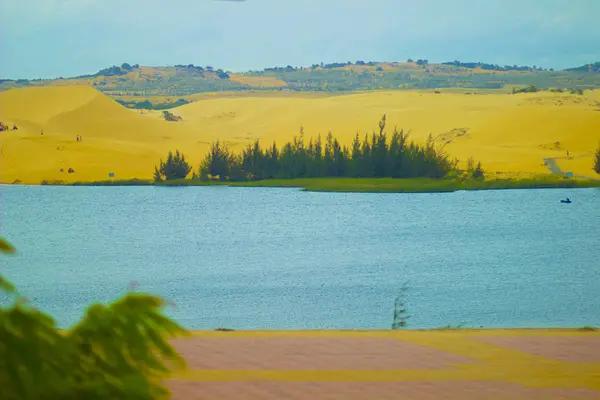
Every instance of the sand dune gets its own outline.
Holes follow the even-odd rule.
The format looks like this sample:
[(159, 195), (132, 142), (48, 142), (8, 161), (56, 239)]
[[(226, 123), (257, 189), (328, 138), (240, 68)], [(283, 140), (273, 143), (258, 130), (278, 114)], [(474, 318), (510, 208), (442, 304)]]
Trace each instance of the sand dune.
[[(207, 150), (210, 142), (217, 139), (227, 142), (234, 149), (239, 149), (255, 137), (266, 143), (287, 141), (299, 132), (300, 125), (304, 125), (306, 137), (325, 135), (330, 130), (348, 146), (358, 130), (360, 136), (372, 132), (382, 114), (387, 112), (390, 132), (394, 125), (411, 131), (415, 140), (424, 141), (430, 132), (450, 154), (464, 161), (471, 156), (481, 160), (488, 172), (527, 173), (547, 173), (542, 158), (565, 156), (568, 149), (574, 160), (557, 160), (563, 170), (570, 170), (580, 175), (591, 175), (592, 154), (600, 139), (600, 99), (598, 91), (581, 96), (554, 93), (469, 95), (459, 93), (403, 92), (375, 92), (312, 98), (306, 96), (207, 98), (170, 110), (184, 118), (182, 122), (165, 122), (158, 111), (143, 112), (127, 109), (91, 87), (44, 87), (12, 90), (0, 93), (0, 122), (19, 125), (19, 131), (0, 132), (0, 182), (38, 183), (42, 180), (93, 180), (106, 179), (111, 171), (118, 178), (151, 178), (154, 164), (171, 149), (181, 148), (196, 167)], [(61, 167), (65, 172), (72, 167), (76, 173), (60, 172)], [(75, 140), (76, 135), (82, 135), (82, 143)]]

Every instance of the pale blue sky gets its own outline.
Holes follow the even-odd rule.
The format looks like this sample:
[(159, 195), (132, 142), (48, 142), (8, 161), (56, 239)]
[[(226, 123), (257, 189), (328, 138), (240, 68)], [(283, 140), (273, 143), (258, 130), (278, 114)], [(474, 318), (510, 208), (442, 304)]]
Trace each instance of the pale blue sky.
[(455, 60), (562, 68), (600, 61), (600, 0), (266, 0), (226, 1), (204, 0), (0, 0), (0, 78), (43, 78), (93, 73), (104, 67), (125, 62), (152, 65), (195, 64), (237, 71), (275, 66), (352, 61), (400, 61), (409, 58), (426, 58), (433, 62)]

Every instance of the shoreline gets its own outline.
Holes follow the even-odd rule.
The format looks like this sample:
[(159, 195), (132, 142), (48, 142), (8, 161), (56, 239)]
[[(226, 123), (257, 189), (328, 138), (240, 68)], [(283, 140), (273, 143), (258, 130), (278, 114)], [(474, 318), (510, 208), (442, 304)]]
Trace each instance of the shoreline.
[(460, 191), (488, 190), (533, 189), (563, 189), (600, 187), (600, 180), (572, 179), (551, 175), (534, 178), (520, 179), (508, 179), (472, 180), (417, 178), (406, 179), (396, 178), (316, 178), (274, 179), (255, 181), (234, 182), (230, 181), (205, 181), (186, 179), (157, 182), (147, 179), (112, 180), (67, 182), (59, 181), (43, 181), (39, 184), (30, 186), (111, 186), (116, 187), (133, 186), (177, 187), (200, 186), (294, 188), (311, 192), (360, 193), (450, 193)]
[(409, 333), (447, 332), (475, 333), (481, 331), (500, 333), (504, 332), (509, 333), (540, 333), (544, 332), (553, 333), (567, 333), (600, 334), (600, 328), (593, 326), (586, 326), (582, 327), (551, 327), (541, 328), (519, 327), (505, 327), (501, 328), (493, 327), (465, 327), (457, 328), (453, 327), (425, 328), (406, 328), (394, 330), (390, 329), (294, 329), (290, 330), (272, 329), (240, 329), (240, 330), (225, 328), (218, 328), (210, 330), (202, 329), (190, 329), (185, 331), (192, 335), (211, 335), (215, 334), (232, 335), (238, 334), (245, 335), (280, 335), (284, 336), (288, 335), (305, 334), (311, 335), (316, 334), (328, 335), (335, 334), (388, 334)]

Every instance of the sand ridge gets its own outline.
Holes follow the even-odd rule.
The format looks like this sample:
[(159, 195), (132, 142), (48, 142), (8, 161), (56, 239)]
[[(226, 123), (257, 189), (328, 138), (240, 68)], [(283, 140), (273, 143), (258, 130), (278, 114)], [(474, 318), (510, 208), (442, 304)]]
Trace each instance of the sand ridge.
[[(344, 145), (350, 145), (357, 131), (361, 137), (375, 129), (382, 114), (387, 113), (390, 134), (394, 126), (410, 131), (413, 139), (422, 143), (430, 133), (449, 154), (464, 163), (470, 156), (480, 160), (489, 173), (548, 173), (542, 159), (562, 157), (569, 151), (570, 159), (556, 159), (562, 170), (593, 177), (592, 156), (600, 141), (600, 91), (588, 91), (582, 96), (548, 92), (513, 95), (502, 93), (487, 94), (439, 93), (420, 91), (382, 91), (312, 97), (299, 95), (231, 97), (209, 97), (169, 110), (184, 119), (179, 122), (164, 122), (160, 111), (144, 111), (128, 109), (91, 87), (63, 86), (15, 89), (0, 93), (0, 122), (19, 125), (19, 130), (0, 132), (0, 182), (9, 183), (16, 181), (35, 184), (43, 180), (85, 181), (106, 179), (113, 171), (117, 179), (151, 178), (154, 165), (170, 150), (181, 149), (196, 169), (214, 139), (224, 141), (234, 150), (239, 150), (251, 140), (259, 139), (266, 145), (274, 141), (282, 144), (298, 134), (300, 126), (304, 125), (306, 138), (326, 135), (331, 130)], [(60, 168), (76, 170), (74, 174), (61, 173)], [(82, 135), (82, 142), (76, 142), (76, 135)]]

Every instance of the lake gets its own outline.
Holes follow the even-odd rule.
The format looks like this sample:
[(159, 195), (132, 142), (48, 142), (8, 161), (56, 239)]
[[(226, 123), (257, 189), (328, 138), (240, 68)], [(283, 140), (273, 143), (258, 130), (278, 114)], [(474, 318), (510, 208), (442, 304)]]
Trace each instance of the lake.
[[(166, 312), (188, 329), (387, 329), (391, 326), (394, 300), (402, 284), (407, 282), (406, 302), (410, 328), (434, 328), (449, 324), (470, 327), (575, 327), (600, 324), (600, 189), (507, 190), (426, 194), (353, 194), (304, 192), (296, 189), (203, 187), (69, 187), (0, 185), (0, 233), (17, 247), (19, 255), (0, 258), (0, 269), (32, 303), (53, 315), (62, 328), (77, 322), (90, 302), (109, 302), (124, 293), (132, 281), (139, 282), (139, 290), (164, 296), (176, 305)], [(560, 199), (569, 196), (573, 204), (560, 204)]]

